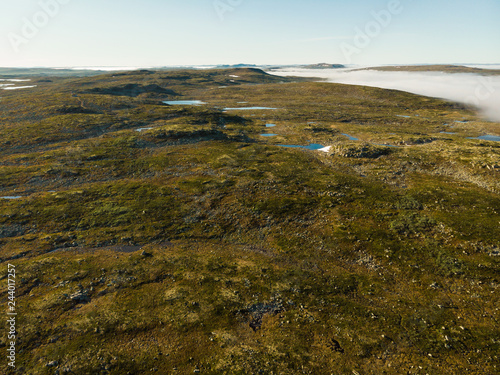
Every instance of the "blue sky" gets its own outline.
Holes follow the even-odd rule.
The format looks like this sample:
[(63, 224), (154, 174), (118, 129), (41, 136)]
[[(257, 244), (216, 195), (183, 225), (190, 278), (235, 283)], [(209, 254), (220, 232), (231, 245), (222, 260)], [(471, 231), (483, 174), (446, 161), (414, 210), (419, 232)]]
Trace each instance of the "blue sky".
[(364, 65), (422, 63), (500, 63), (500, 0), (362, 0), (358, 1), (338, 0), (140, 0), (0, 0), (0, 66), (144, 66), (201, 65), (246, 63), (261, 64), (297, 64), (322, 62), (359, 64)]

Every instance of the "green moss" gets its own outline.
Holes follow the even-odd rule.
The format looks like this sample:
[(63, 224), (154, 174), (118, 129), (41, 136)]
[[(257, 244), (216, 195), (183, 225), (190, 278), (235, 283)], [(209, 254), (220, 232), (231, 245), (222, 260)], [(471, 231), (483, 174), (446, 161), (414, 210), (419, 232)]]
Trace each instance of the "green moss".
[(424, 216), (411, 213), (413, 214), (405, 214), (399, 215), (397, 219), (393, 220), (390, 224), (390, 229), (400, 234), (407, 234), (405, 235), (415, 234), (431, 230), (436, 224), (435, 220), (431, 218)]
[[(79, 78), (57, 78), (30, 92), (6, 93), (0, 104), (0, 160), (1, 196), (23, 196), (15, 200), (0, 199), (0, 259), (16, 265), (18, 269), (19, 335), (19, 361), (25, 373), (148, 373), (156, 367), (158, 373), (250, 374), (255, 373), (377, 373), (398, 374), (410, 372), (453, 374), (467, 369), (470, 374), (495, 373), (498, 269), (499, 208), (497, 168), (500, 148), (496, 143), (466, 140), (480, 129), (494, 133), (499, 124), (488, 123), (452, 103), (389, 90), (284, 79), (249, 69), (211, 71), (143, 71)], [(163, 105), (169, 89), (180, 97), (202, 100), (208, 104), (198, 107)], [(318, 143), (345, 151), (328, 153), (279, 147), (279, 143), (303, 145)], [(234, 107), (240, 102), (277, 108), (272, 111), (223, 112), (221, 108)], [(446, 124), (465, 117), (473, 122), (456, 125), (457, 136), (442, 135)], [(279, 137), (261, 138), (265, 123), (274, 123)], [(348, 142), (343, 132), (362, 140)], [(0, 280), (6, 280), (7, 270), (2, 268)], [(411, 118), (398, 117), (403, 109)], [(229, 75), (241, 76), (231, 84)], [(376, 144), (398, 145), (389, 149)], [(45, 366), (55, 360), (57, 367)]]

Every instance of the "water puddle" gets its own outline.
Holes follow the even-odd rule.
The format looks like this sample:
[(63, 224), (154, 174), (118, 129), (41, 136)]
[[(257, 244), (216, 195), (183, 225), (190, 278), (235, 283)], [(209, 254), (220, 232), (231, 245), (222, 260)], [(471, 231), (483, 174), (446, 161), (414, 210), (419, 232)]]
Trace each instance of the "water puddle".
[(355, 141), (359, 141), (359, 139), (348, 134), (343, 133), (341, 134), (345, 136), (350, 140)]
[(264, 134), (260, 134), (260, 136), (267, 137), (273, 137), (278, 135), (279, 134), (275, 134), (263, 133)]
[(207, 104), (199, 100), (176, 100), (174, 101), (164, 101), (163, 103), (170, 105), (200, 105)]
[(154, 128), (148, 127), (144, 127), (146, 128), (141, 128), (135, 129), (135, 131), (140, 132), (148, 130), (152, 130)]
[(261, 107), (255, 106), (257, 107), (248, 107), (230, 108), (224, 108), (224, 111), (228, 111), (245, 110), (275, 110), (278, 108), (265, 107)]
[(488, 135), (483, 135), (485, 136), (474, 137), (470, 137), (467, 139), (475, 139), (480, 140), (493, 141), (500, 142), (500, 136)]
[(302, 148), (310, 150), (320, 150), (325, 148), (325, 146), (318, 144), (311, 144), (307, 146), (295, 145), (278, 145), (279, 147), (292, 148)]
[(396, 117), (407, 118), (411, 118), (411, 116), (405, 115), (396, 115)]
[(267, 129), (268, 128), (271, 128), (277, 126), (274, 124), (266, 124)]
[(441, 131), (440, 134), (455, 135), (456, 133), (455, 132), (451, 132)]
[(23, 198), (22, 196), (2, 196), (4, 197), (0, 197), (0, 199), (11, 200), (15, 200)]
[(20, 86), (8, 87), (4, 87), (3, 90), (16, 90), (21, 89), (34, 88), (38, 86), (35, 85), (33, 86)]
[(400, 148), (403, 146), (399, 146), (387, 144), (378, 144), (374, 143), (374, 145), (379, 146), (387, 147), (396, 148)]

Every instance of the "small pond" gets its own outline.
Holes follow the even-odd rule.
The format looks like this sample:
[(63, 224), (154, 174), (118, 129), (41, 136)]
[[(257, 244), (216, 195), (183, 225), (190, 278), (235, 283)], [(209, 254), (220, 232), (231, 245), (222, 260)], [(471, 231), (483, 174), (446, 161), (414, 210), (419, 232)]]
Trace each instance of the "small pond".
[(38, 87), (35, 85), (33, 86), (16, 86), (4, 87), (3, 90), (13, 90), (24, 89)]
[(173, 101), (164, 101), (163, 103), (170, 105), (200, 105), (207, 104), (199, 100), (175, 100)]
[(295, 145), (277, 145), (281, 147), (292, 148), (302, 148), (310, 150), (319, 150), (325, 148), (325, 146), (318, 144), (314, 144), (314, 143), (307, 146)]
[(470, 137), (467, 139), (476, 139), (480, 140), (493, 141), (500, 142), (500, 136), (488, 135), (483, 135), (485, 136), (474, 137)]
[(257, 106), (253, 107), (248, 107), (230, 108), (224, 108), (224, 111), (244, 110), (275, 110), (278, 108), (264, 107), (260, 107)]
[(345, 136), (350, 140), (355, 141), (359, 141), (359, 139), (348, 134), (343, 133), (341, 134)]

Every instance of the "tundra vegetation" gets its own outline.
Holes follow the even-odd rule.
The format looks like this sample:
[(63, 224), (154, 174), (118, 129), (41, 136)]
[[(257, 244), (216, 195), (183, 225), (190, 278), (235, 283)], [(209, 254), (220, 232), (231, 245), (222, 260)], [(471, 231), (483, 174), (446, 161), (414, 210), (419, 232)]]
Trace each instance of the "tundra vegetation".
[[(500, 142), (470, 139), (485, 134), (500, 135), (500, 124), (482, 120), (471, 107), (397, 91), (277, 77), (253, 68), (220, 70), (136, 71), (82, 77), (62, 76), (29, 77), (34, 88), (0, 92), (0, 196), (19, 199), (0, 199), (1, 305), (7, 306), (7, 263), (17, 265), (17, 369), (0, 362), (2, 374), (231, 374), (494, 374), (500, 371), (499, 281), (500, 197)], [(198, 106), (166, 105), (164, 101), (193, 99), (207, 103)], [(331, 146), (326, 152), (280, 146), (311, 144)], [(7, 349), (6, 324), (0, 327), (0, 347)], [(224, 110), (237, 107), (268, 107), (276, 109)]]

